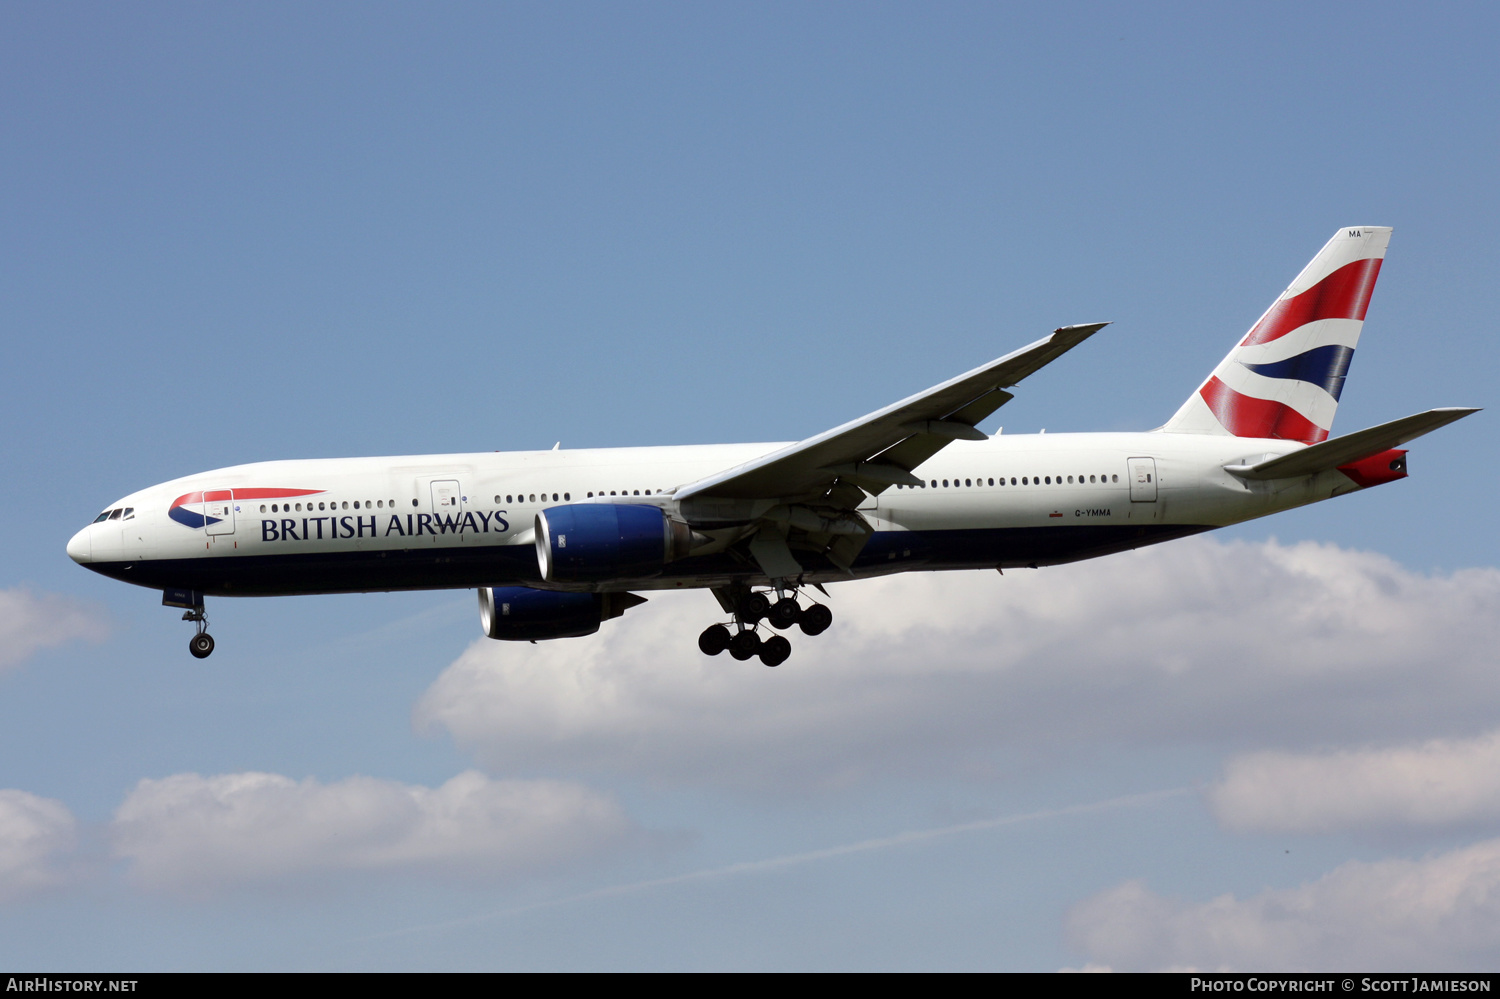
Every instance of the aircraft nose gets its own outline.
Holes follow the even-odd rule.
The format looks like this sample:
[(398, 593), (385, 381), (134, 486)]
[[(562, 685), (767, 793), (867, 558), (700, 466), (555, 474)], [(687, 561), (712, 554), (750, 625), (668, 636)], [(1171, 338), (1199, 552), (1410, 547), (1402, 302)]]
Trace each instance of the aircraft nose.
[(92, 561), (92, 547), (89, 527), (85, 527), (74, 535), (67, 544), (66, 550), (69, 557), (79, 564), (85, 564)]

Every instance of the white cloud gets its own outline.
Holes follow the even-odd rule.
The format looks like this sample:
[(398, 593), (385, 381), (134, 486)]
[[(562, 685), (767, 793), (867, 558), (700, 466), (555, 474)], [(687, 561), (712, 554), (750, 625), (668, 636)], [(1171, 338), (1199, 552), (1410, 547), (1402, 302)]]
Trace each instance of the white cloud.
[(1238, 831), (1313, 833), (1393, 827), (1442, 827), (1500, 818), (1500, 731), (1466, 740), (1435, 740), (1413, 745), (1312, 754), (1265, 752), (1236, 757), (1226, 765), (1224, 778), (1210, 789), (1208, 798), (1215, 815), (1223, 825)]
[(1382, 556), (1313, 544), (1286, 546), (1195, 539), (1073, 566), (1008, 573), (909, 574), (834, 587), (835, 627), (815, 640), (793, 632), (794, 656), (778, 670), (697, 653), (695, 635), (720, 613), (706, 593), (660, 594), (590, 638), (529, 645), (477, 640), (428, 690), (413, 713), (419, 731), (446, 731), (497, 773), (539, 766), (636, 773), (667, 781), (809, 787), (857, 780), (873, 775), (981, 768), (1085, 744), (1307, 745), (1429, 736), (1479, 729), (1500, 691), (1493, 650), (1500, 646), (1500, 571), (1480, 568), (1437, 577), (1413, 573)]
[(61, 802), (36, 796), (19, 790), (0, 790), (0, 901), (8, 901), (60, 883), (67, 878), (59, 862), (76, 844), (76, 820)]
[(66, 596), (51, 594), (36, 595), (24, 588), (0, 590), (0, 670), (18, 665), (40, 649), (79, 639), (99, 641), (108, 631), (98, 611)]
[(232, 885), (266, 885), (349, 872), (420, 871), (466, 879), (512, 876), (592, 855), (618, 842), (634, 828), (614, 798), (579, 785), (556, 781), (493, 780), (469, 770), (434, 789), (360, 776), (326, 784), (310, 778), (299, 782), (280, 775), (251, 772), (204, 777), (193, 773), (141, 781), (117, 810), (112, 827), (116, 855), (130, 860), (133, 881), (152, 889), (194, 896)]
[(1268, 890), (1242, 901), (1229, 894), (1199, 905), (1158, 896), (1139, 881), (1126, 882), (1076, 905), (1068, 919), (1071, 940), (1091, 961), (1126, 971), (1192, 968), (1207, 970), (1387, 970), (1492, 968), (1500, 957), (1500, 840), (1490, 840), (1448, 853), (1417, 860), (1349, 861), (1315, 882), (1289, 889)]

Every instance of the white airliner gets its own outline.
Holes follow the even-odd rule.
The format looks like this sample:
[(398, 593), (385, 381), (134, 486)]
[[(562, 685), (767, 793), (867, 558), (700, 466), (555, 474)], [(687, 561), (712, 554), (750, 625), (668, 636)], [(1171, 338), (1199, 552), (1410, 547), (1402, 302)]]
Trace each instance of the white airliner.
[(1438, 408), (1335, 439), (1327, 436), (1392, 230), (1353, 226), (1335, 235), (1164, 426), (1150, 432), (987, 436), (977, 426), (1013, 397), (1007, 390), (1104, 327), (1104, 322), (1064, 327), (1020, 350), (859, 419), (796, 443), (657, 447), (263, 462), (220, 469), (152, 486), (113, 503), (66, 545), (73, 560), (112, 578), (156, 589), (198, 627), (189, 648), (200, 659), (214, 650), (204, 611), (204, 597), (477, 587), (482, 628), (491, 639), (530, 640), (583, 636), (645, 600), (634, 592), (692, 587), (712, 590), (729, 624), (713, 624), (698, 638), (701, 651), (778, 665), (791, 654), (788, 639), (761, 624), (817, 635), (832, 623), (827, 605), (798, 599), (804, 587), (903, 571), (1038, 567), (1096, 557), (1205, 531), (1406, 477), (1405, 451), (1398, 446), (1477, 410)]

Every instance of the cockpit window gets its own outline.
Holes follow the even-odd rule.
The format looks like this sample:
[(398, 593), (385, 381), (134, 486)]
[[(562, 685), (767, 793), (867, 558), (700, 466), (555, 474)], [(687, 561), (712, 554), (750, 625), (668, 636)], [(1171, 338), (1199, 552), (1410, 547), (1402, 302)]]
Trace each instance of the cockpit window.
[(92, 523), (98, 523), (107, 520), (111, 512), (110, 509), (102, 512), (95, 519)]
[(109, 512), (109, 520), (116, 520), (120, 518), (123, 512), (121, 508), (117, 508)]
[(135, 513), (134, 508), (124, 508), (122, 516), (122, 520), (126, 520), (133, 519)]

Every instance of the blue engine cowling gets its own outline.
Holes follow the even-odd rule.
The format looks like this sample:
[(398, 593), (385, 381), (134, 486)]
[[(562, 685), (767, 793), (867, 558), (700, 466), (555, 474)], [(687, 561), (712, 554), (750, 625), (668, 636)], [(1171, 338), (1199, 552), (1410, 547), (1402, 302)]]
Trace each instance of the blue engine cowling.
[(596, 582), (618, 579), (649, 578), (660, 574), (667, 563), (686, 554), (694, 538), (688, 525), (672, 520), (662, 509), (653, 506), (617, 504), (575, 504), (549, 508), (536, 514), (535, 540), (541, 577), (548, 582)]
[(644, 598), (628, 593), (576, 593), (545, 591), (520, 586), (479, 588), (479, 608), (482, 628), (488, 637), (501, 640), (530, 641), (591, 635), (598, 630), (602, 621), (619, 616), (628, 608), (644, 602)]

